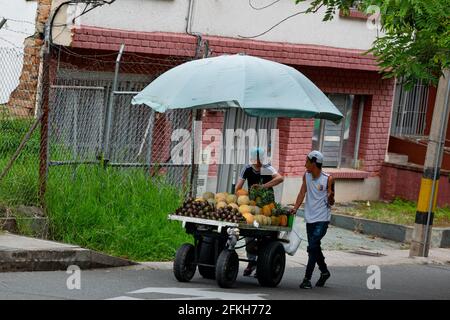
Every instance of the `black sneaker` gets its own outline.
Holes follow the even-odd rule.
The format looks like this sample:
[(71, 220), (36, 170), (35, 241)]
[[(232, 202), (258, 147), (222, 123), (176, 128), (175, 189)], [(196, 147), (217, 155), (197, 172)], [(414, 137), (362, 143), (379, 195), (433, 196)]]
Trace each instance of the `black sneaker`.
[(316, 283), (316, 287), (322, 287), (324, 286), (326, 281), (331, 277), (330, 272), (324, 272), (326, 273), (321, 273), (320, 277)]
[(305, 278), (301, 284), (298, 286), (302, 289), (312, 289), (312, 285), (310, 281), (310, 280)]
[(251, 275), (256, 269), (256, 262), (249, 262), (247, 267), (246, 268), (243, 273), (243, 276), (251, 276)]

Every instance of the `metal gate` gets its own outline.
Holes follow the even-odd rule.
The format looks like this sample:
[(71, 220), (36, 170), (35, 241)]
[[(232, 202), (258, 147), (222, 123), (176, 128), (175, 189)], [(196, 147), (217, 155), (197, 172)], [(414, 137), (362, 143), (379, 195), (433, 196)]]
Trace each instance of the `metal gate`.
[[(218, 180), (216, 190), (223, 192), (233, 192), (241, 171), (245, 165), (249, 163), (249, 149), (251, 145), (246, 143), (246, 141), (239, 141), (240, 137), (234, 134), (231, 142), (226, 133), (227, 128), (235, 131), (240, 129), (244, 132), (251, 128), (255, 129), (259, 136), (259, 140), (257, 144), (265, 149), (267, 153), (270, 153), (271, 141), (271, 131), (276, 128), (276, 118), (265, 118), (249, 117), (243, 110), (236, 108), (230, 108), (225, 112), (223, 139), (222, 157), (222, 164), (219, 165), (218, 172)], [(228, 148), (233, 151), (228, 157), (225, 151)], [(247, 138), (252, 139), (252, 137)]]

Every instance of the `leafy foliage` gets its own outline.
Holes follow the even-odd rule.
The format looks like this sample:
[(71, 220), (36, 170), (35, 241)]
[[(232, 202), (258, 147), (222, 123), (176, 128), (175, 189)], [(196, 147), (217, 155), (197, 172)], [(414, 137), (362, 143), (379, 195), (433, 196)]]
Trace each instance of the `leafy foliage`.
[[(343, 14), (348, 14), (351, 8), (357, 8), (363, 12), (368, 12), (369, 7), (376, 6), (380, 7), (382, 30), (384, 34), (375, 40), (372, 47), (367, 53), (371, 53), (376, 57), (384, 77), (393, 77), (402, 78), (409, 87), (419, 79), (437, 85), (439, 78), (442, 74), (443, 70), (449, 68), (450, 62), (450, 4), (448, 0), (313, 0), (307, 12), (315, 12), (321, 8), (325, 8), (324, 21), (332, 20), (337, 10), (342, 10)], [(295, 0), (299, 3), (306, 0)]]
[(182, 202), (182, 193), (162, 180), (156, 184), (154, 179), (149, 179), (147, 174), (142, 170), (136, 169), (119, 170), (115, 168), (107, 168), (86, 165), (75, 168), (55, 168), (50, 172), (48, 190), (46, 196), (47, 210), (50, 221), (50, 230), (52, 238), (58, 241), (74, 244), (113, 255), (140, 261), (154, 261), (171, 260), (179, 246), (183, 243), (192, 241), (191, 237), (185, 233), (179, 222), (167, 220), (167, 214), (174, 211)]
[(260, 187), (258, 188), (251, 188), (250, 193), (250, 200), (251, 200), (255, 201), (257, 206), (262, 207), (269, 204), (274, 202), (275, 201), (273, 189), (268, 189)]

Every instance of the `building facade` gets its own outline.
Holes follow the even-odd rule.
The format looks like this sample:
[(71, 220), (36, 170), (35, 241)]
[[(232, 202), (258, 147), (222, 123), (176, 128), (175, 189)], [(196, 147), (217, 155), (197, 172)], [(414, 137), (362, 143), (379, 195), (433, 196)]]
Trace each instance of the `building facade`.
[[(343, 121), (337, 125), (325, 120), (277, 118), (260, 121), (261, 129), (279, 129), (279, 162), (278, 169), (285, 177), (285, 182), (276, 189), (278, 200), (284, 203), (293, 203), (298, 193), (305, 170), (304, 165), (306, 155), (312, 148), (321, 150), (326, 157), (325, 170), (332, 173), (336, 180), (337, 201), (364, 200), (374, 200), (380, 197), (380, 176), (388, 149), (395, 85), (394, 79), (383, 79), (372, 56), (364, 54), (379, 32), (367, 24), (366, 16), (355, 13), (345, 18), (337, 12), (332, 22), (322, 22), (324, 12), (296, 15), (268, 31), (273, 26), (288, 16), (306, 9), (308, 3), (295, 5), (293, 1), (279, 1), (266, 8), (270, 2), (265, 1), (133, 0), (118, 0), (109, 5), (104, 5), (86, 13), (85, 4), (69, 4), (57, 9), (64, 1), (53, 0), (49, 12), (57, 11), (51, 32), (54, 45), (70, 50), (71, 55), (64, 56), (67, 51), (62, 50), (54, 64), (59, 66), (64, 63), (77, 66), (84, 72), (103, 72), (100, 68), (77, 61), (78, 56), (113, 56), (124, 43), (126, 53), (133, 54), (140, 59), (170, 59), (174, 64), (202, 56), (243, 53), (290, 65), (300, 71), (325, 92), (344, 115)], [(203, 190), (220, 191), (231, 191), (240, 167), (236, 166), (210, 165), (201, 169), (205, 176), (201, 183)], [(253, 120), (236, 111), (219, 110), (202, 113), (203, 129), (243, 129), (254, 126)], [(48, 7), (50, 1), (40, 0), (41, 10)], [(165, 139), (157, 138), (152, 143), (164, 143)]]

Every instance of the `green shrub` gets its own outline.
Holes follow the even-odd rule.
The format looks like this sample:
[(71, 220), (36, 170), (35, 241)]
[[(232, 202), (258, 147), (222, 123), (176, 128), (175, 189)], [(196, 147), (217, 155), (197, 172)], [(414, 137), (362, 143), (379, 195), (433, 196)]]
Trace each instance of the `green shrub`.
[(172, 260), (176, 250), (181, 243), (192, 241), (177, 222), (167, 221), (167, 214), (174, 211), (181, 203), (181, 194), (177, 189), (165, 185), (163, 181), (154, 184), (142, 170), (109, 168), (105, 169), (98, 166), (80, 166), (76, 169), (66, 168), (55, 168), (51, 171), (46, 199), (47, 206), (50, 223), (50, 232), (56, 240), (72, 243), (118, 256), (140, 261), (147, 260)]
[[(39, 155), (39, 128), (37, 128), (27, 143), (9, 172), (0, 182), (0, 202), (9, 205), (38, 205), (38, 177)], [(34, 119), (0, 119), (0, 173), (2, 172), (17, 149), (21, 141), (31, 126)]]
[[(76, 167), (50, 167), (46, 197), (47, 213), (49, 217), (51, 237), (55, 240), (73, 244), (114, 255), (140, 261), (145, 260), (170, 260), (181, 243), (193, 241), (181, 227), (180, 223), (167, 220), (167, 214), (174, 211), (180, 205), (182, 191), (172, 187), (162, 181), (150, 180), (142, 169), (125, 169), (105, 168), (95, 165), (89, 166), (85, 165)], [(37, 128), (11, 169), (0, 183), (0, 202), (9, 206), (24, 205), (38, 205), (39, 151), (39, 128)], [(0, 173), (4, 169), (26, 133), (32, 124), (32, 119), (4, 119), (0, 117)], [(60, 155), (64, 151), (58, 149)]]

